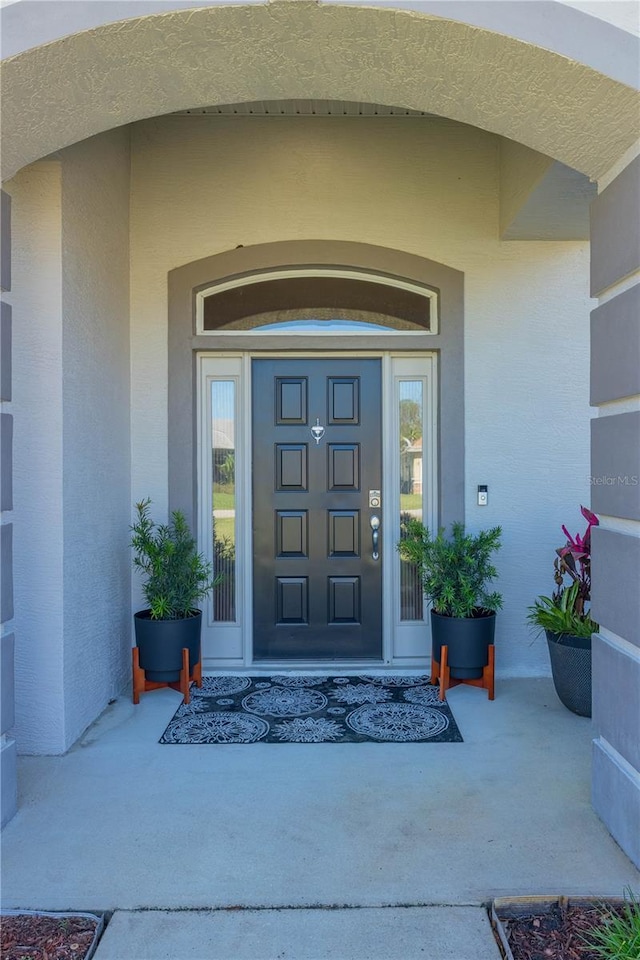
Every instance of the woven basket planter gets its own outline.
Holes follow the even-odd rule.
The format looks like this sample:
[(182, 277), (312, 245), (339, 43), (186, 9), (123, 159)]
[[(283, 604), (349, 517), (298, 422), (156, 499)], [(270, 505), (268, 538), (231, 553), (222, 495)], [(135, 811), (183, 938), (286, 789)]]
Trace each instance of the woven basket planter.
[(568, 709), (580, 716), (591, 717), (591, 638), (586, 638), (564, 635), (560, 636), (549, 631), (545, 631), (547, 638), (554, 684), (558, 697)]

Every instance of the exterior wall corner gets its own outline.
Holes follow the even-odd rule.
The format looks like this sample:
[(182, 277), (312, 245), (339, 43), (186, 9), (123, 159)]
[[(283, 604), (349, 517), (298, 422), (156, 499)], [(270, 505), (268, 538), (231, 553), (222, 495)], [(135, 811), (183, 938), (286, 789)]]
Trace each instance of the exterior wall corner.
[(602, 191), (591, 207), (591, 292), (602, 300), (591, 316), (591, 398), (600, 415), (591, 421), (592, 445), (592, 508), (601, 515), (601, 525), (592, 531), (592, 615), (601, 627), (593, 642), (593, 710), (595, 737), (593, 744), (592, 790), (594, 808), (627, 855), (640, 867), (640, 753), (638, 749), (638, 726), (640, 715), (640, 463), (640, 218), (640, 157), (635, 157)]

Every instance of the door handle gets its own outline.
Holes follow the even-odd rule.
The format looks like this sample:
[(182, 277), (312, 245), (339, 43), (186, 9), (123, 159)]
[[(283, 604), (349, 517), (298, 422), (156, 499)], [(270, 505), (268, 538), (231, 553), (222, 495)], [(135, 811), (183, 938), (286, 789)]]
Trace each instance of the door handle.
[(380, 520), (378, 516), (374, 515), (370, 517), (370, 526), (372, 530), (372, 559), (376, 562), (379, 558), (379, 552), (378, 548), (379, 542), (379, 536)]

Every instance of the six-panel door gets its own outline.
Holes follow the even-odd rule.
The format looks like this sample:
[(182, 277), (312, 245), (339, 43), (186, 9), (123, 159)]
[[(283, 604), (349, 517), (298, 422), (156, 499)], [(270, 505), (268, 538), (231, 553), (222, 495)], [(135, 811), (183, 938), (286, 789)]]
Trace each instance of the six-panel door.
[(381, 367), (378, 359), (261, 359), (252, 361), (253, 432), (253, 493), (254, 659), (318, 660), (382, 659), (382, 532), (379, 559), (374, 561), (370, 517), (382, 517), (381, 507), (369, 507), (370, 492), (381, 490)]

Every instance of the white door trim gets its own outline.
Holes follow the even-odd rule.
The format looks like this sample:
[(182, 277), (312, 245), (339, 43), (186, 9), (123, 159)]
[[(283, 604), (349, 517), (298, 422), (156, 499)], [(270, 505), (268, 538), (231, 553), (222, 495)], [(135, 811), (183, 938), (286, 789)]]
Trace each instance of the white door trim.
[[(213, 622), (213, 602), (206, 603), (203, 619), (203, 667), (206, 672), (235, 671), (271, 673), (278, 671), (317, 672), (327, 673), (332, 667), (325, 662), (288, 661), (253, 664), (252, 655), (253, 600), (252, 577), (251, 492), (251, 359), (275, 357), (325, 359), (351, 356), (356, 351), (294, 352), (198, 352), (197, 357), (197, 399), (198, 547), (209, 559), (214, 558), (211, 518), (212, 462), (211, 451), (212, 423), (210, 395), (211, 383), (217, 379), (235, 383), (236, 527), (236, 623)], [(425, 523), (434, 530), (438, 526), (437, 455), (437, 354), (432, 351), (357, 351), (357, 357), (381, 358), (382, 364), (382, 418), (384, 547), (383, 560), (383, 659), (347, 665), (336, 663), (335, 672), (344, 673), (409, 668), (426, 669), (429, 654), (428, 621), (400, 621), (399, 559), (395, 547), (400, 531), (400, 450), (398, 385), (403, 380), (421, 380), (423, 384), (424, 433), (423, 438), (423, 463), (429, 464), (424, 474), (423, 507)]]

